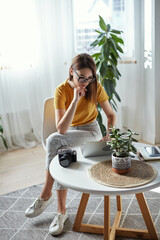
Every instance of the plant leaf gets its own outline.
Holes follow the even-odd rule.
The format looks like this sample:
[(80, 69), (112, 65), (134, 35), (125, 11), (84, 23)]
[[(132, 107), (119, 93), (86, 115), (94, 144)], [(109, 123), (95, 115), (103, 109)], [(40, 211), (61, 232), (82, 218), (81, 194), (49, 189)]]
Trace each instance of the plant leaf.
[(117, 108), (116, 107), (112, 101), (112, 98), (110, 101), (110, 104), (115, 111), (117, 112)]
[(132, 144), (132, 152), (136, 154), (137, 154), (137, 150)]
[(122, 53), (124, 53), (123, 49), (117, 44), (116, 43), (117, 50)]
[(121, 102), (121, 100), (117, 92), (115, 91), (114, 90), (114, 94), (118, 101)]
[(112, 100), (114, 104), (116, 107), (117, 108), (118, 107), (113, 97), (112, 96)]
[(102, 134), (102, 136), (105, 136), (106, 134), (106, 128), (103, 123), (102, 125), (101, 123), (100, 127)]
[(6, 141), (2, 135), (0, 135), (1, 138), (6, 149), (8, 149), (7, 142)]
[(101, 68), (102, 62), (101, 61), (96, 64), (96, 69), (97, 73), (99, 73)]
[(115, 41), (120, 43), (123, 44), (124, 44), (124, 43), (123, 39), (118, 37), (114, 34), (110, 34), (111, 37), (112, 35), (112, 37)]
[(117, 59), (113, 53), (112, 51), (110, 54), (112, 60), (114, 61), (115, 65), (117, 65), (118, 61), (117, 63)]
[(109, 41), (105, 41), (107, 42), (103, 45), (101, 51), (102, 49), (102, 52), (103, 56), (108, 63), (108, 61), (110, 50), (110, 42)]
[(98, 122), (101, 130), (102, 135), (105, 136), (106, 131), (106, 127), (103, 125), (102, 121), (102, 117), (100, 112), (98, 112), (97, 119)]
[(124, 32), (123, 31), (115, 30), (116, 29), (111, 29), (110, 33), (111, 32), (112, 32), (116, 34), (120, 34)]
[(105, 31), (110, 32), (111, 27), (110, 24), (107, 24), (107, 30)]
[(103, 61), (100, 69), (100, 74), (103, 76), (101, 77), (105, 77), (107, 73), (107, 62), (105, 61)]
[(138, 142), (138, 140), (132, 137), (131, 140), (135, 142)]
[(121, 75), (118, 69), (117, 68), (116, 66), (115, 69), (119, 76), (121, 76)]
[(99, 39), (104, 38), (102, 37), (106, 34), (104, 33), (100, 33), (98, 37), (96, 38)]
[(90, 48), (91, 46), (92, 48), (96, 46), (96, 44), (97, 46), (99, 42), (96, 38), (96, 40), (90, 44)]
[(94, 31), (100, 34), (103, 33), (97, 30)]
[(102, 109), (100, 104), (98, 102), (97, 106), (98, 112), (101, 112)]
[(97, 121), (98, 119), (99, 124), (102, 123), (102, 117), (100, 112), (99, 110), (97, 117)]
[(102, 53), (96, 53), (92, 55), (91, 56), (97, 60), (98, 58), (101, 54)]
[(113, 81), (112, 81), (108, 79), (104, 79), (104, 88), (109, 97), (110, 98), (111, 98), (115, 90), (115, 87)]
[(99, 25), (102, 30), (106, 31), (107, 27), (107, 25), (105, 23), (103, 18), (99, 15)]
[(111, 65), (118, 75), (121, 76), (121, 75), (116, 66), (114, 65), (115, 64)]
[(1, 125), (0, 126), (0, 131), (3, 135), (3, 129)]
[(111, 51), (116, 59), (120, 58), (116, 50), (115, 52), (114, 50), (111, 46), (110, 50), (111, 48)]
[(100, 46), (106, 42), (106, 37), (105, 36), (100, 39), (99, 40), (98, 46), (99, 45)]
[[(111, 46), (116, 53), (117, 51), (117, 49), (116, 45), (113, 39), (111, 38), (109, 38), (111, 45)], [(118, 54), (119, 53), (117, 53), (117, 54)]]
[(111, 49), (114, 54), (116, 58), (120, 58), (120, 56), (119, 56), (115, 42), (114, 43), (113, 39), (110, 39), (111, 45)]
[(116, 61), (112, 61), (114, 60), (110, 58), (108, 60), (110, 64), (110, 65), (114, 66), (115, 69), (117, 62)]
[(114, 69), (111, 65), (107, 67), (112, 71), (112, 72), (117, 79), (119, 80), (119, 75), (116, 70), (117, 69)]

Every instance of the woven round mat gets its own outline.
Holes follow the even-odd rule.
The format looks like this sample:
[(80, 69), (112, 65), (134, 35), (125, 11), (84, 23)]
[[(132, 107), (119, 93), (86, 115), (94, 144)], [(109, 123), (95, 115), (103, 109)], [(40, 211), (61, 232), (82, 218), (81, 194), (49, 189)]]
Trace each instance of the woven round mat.
[(113, 187), (119, 187), (123, 188), (134, 187), (146, 184), (152, 181), (156, 178), (157, 174), (157, 170), (150, 165), (140, 161), (132, 160), (131, 165), (131, 170), (127, 173), (122, 175), (115, 173), (112, 169), (112, 167), (111, 160), (105, 160), (107, 161), (100, 162), (90, 167), (88, 170), (90, 177), (95, 181), (101, 184)]

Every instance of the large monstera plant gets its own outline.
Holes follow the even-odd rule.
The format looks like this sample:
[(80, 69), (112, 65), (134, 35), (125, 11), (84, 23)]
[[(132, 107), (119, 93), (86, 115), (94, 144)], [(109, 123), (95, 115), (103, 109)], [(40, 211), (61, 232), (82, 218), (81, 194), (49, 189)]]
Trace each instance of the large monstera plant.
[[(91, 49), (93, 48), (97, 49), (97, 52), (92, 55), (95, 61), (97, 70), (97, 76), (102, 86), (103, 86), (109, 97), (109, 102), (116, 112), (117, 110), (117, 105), (116, 100), (121, 101), (120, 97), (116, 91), (116, 84), (119, 79), (121, 75), (117, 67), (120, 57), (119, 53), (123, 53), (122, 44), (123, 46), (124, 42), (121, 36), (122, 31), (113, 29), (111, 28), (110, 24), (106, 24), (104, 20), (101, 16), (99, 16), (99, 20), (100, 32), (99, 30), (95, 30), (98, 34), (97, 39), (93, 42), (90, 44)], [(98, 105), (98, 114), (97, 119), (99, 123), (103, 137), (106, 133), (106, 128), (103, 124), (102, 122), (101, 109), (100, 105)]]

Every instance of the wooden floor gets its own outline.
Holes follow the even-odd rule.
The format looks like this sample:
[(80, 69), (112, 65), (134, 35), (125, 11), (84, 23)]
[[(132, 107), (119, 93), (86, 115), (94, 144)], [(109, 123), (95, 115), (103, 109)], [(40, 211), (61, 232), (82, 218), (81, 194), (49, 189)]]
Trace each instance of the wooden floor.
[(42, 145), (39, 145), (35, 147), (30, 149), (19, 149), (0, 154), (0, 195), (1, 195), (31, 186), (37, 184), (44, 183), (45, 177), (45, 151)]

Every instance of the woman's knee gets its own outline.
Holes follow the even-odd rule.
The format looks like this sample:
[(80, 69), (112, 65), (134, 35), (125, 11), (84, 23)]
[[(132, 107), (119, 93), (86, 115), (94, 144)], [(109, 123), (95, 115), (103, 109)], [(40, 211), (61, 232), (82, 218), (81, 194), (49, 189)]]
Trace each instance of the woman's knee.
[(54, 146), (54, 149), (56, 146), (59, 147), (61, 146), (61, 143), (60, 134), (57, 132), (56, 132), (52, 134), (46, 139), (46, 148), (50, 148), (50, 147)]

